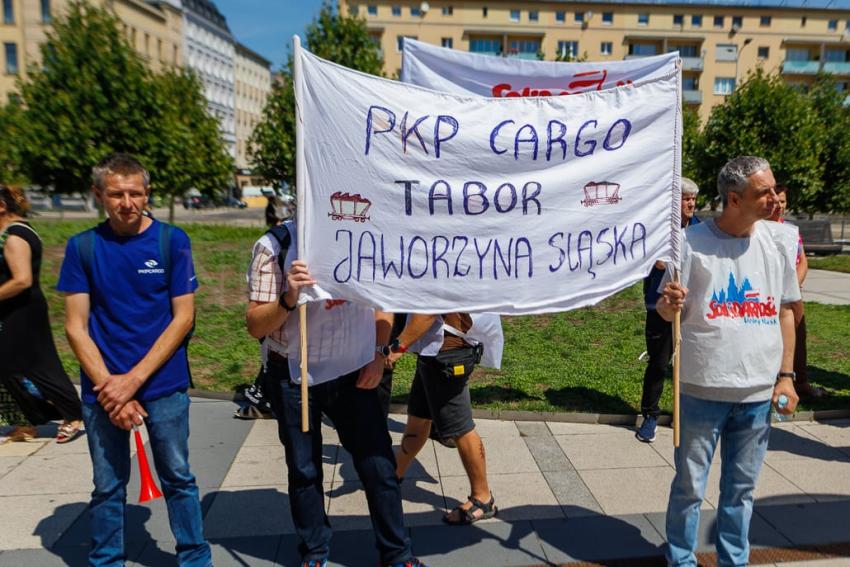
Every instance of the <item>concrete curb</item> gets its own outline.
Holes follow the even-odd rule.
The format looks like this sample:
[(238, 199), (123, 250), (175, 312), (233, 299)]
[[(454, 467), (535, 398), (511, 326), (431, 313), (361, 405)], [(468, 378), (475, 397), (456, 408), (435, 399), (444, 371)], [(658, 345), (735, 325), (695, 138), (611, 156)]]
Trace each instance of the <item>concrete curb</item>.
[[(506, 410), (479, 408), (473, 408), (473, 418), (505, 421), (536, 421), (633, 426), (639, 422), (641, 416), (637, 414), (609, 414), (574, 412), (540, 412), (517, 410)], [(828, 410), (803, 411), (798, 412), (782, 423), (820, 421), (850, 418), (850, 409), (832, 409)], [(194, 397), (217, 400), (239, 402), (245, 400), (241, 393), (229, 392), (216, 392), (194, 389), (190, 389), (189, 394)], [(407, 404), (392, 403), (390, 407), (390, 413), (407, 414)], [(663, 415), (658, 418), (659, 425), (670, 425), (672, 420), (671, 416)]]

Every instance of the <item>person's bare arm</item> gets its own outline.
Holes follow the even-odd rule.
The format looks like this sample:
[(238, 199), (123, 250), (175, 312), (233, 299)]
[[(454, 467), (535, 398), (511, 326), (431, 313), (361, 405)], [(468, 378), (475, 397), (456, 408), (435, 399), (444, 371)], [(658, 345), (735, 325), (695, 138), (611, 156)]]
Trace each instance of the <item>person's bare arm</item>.
[(107, 380), (109, 373), (98, 347), (91, 338), (88, 329), (88, 323), (90, 308), (90, 296), (86, 293), (71, 293), (65, 295), (65, 332), (70, 346), (84, 372), (96, 386), (103, 383)]
[(802, 290), (803, 283), (806, 278), (809, 269), (808, 264), (807, 257), (801, 243), (800, 248), (800, 261), (796, 267), (796, 271), (798, 283)]
[[(290, 312), (276, 302), (264, 302), (250, 301), (248, 307), (246, 315), (246, 324), (249, 334), (256, 339), (262, 339), (282, 326), (289, 317)], [(287, 289), (284, 295), (284, 300), (291, 308), (297, 304), (300, 288), (317, 283), (310, 275), (306, 265), (303, 261), (295, 260), (287, 274)]]
[[(793, 370), (795, 343), (795, 324), (792, 304), (784, 304), (780, 306), (779, 322), (782, 338), (783, 348), (780, 372), (789, 373)], [(781, 414), (791, 414), (796, 408), (799, 398), (795, 390), (793, 380), (789, 378), (778, 378), (774, 389), (772, 401), (777, 404), (779, 396), (783, 394), (789, 399), (786, 408), (776, 408)]]
[(98, 392), (98, 401), (110, 415), (114, 411), (120, 410), (122, 406), (132, 399), (140, 387), (166, 362), (170, 359), (185, 339), (192, 326), (194, 319), (194, 292), (171, 298), (172, 320), (142, 359), (126, 374), (110, 375), (101, 383), (95, 386), (94, 390)]
[(669, 322), (673, 321), (676, 312), (681, 311), (688, 291), (687, 289), (677, 282), (668, 282), (665, 286), (659, 299), (656, 304), (657, 313), (665, 320)]
[[(411, 345), (423, 335), (433, 324), (437, 317), (436, 315), (414, 314), (409, 315), (405, 326), (398, 338), (399, 343), (405, 347)], [(403, 353), (392, 353), (388, 358), (389, 364), (394, 364), (401, 357)]]
[[(374, 360), (362, 368), (355, 386), (362, 389), (372, 389), (378, 386), (383, 376), (384, 364), (385, 361), (382, 355), (376, 349)], [(376, 337), (376, 347), (388, 344), (391, 333), (393, 322), (393, 314), (380, 311), (375, 311)]]
[(32, 287), (33, 278), (31, 264), (31, 249), (29, 243), (24, 239), (14, 235), (9, 235), (3, 248), (3, 255), (12, 277), (0, 286), (0, 301), (14, 297)]

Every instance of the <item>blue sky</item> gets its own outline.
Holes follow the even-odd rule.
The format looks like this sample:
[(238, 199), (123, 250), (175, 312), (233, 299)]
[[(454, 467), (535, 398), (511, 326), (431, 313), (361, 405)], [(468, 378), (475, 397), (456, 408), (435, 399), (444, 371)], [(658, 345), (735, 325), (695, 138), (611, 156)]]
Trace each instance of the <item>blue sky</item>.
[(227, 20), (233, 34), (237, 40), (271, 61), (273, 70), (280, 68), (289, 52), (292, 34), (299, 34), (303, 40), (305, 26), (310, 23), (321, 7), (321, 0), (213, 0)]

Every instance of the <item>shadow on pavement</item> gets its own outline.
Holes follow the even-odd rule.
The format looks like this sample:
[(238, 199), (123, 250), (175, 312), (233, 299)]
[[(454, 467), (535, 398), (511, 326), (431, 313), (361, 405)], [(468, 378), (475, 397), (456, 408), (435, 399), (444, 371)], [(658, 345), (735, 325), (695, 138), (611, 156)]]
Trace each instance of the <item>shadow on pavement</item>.
[(611, 414), (635, 415), (638, 411), (622, 399), (587, 387), (566, 387), (555, 390), (546, 390), (545, 395), (550, 404), (558, 406), (564, 411), (586, 411)]

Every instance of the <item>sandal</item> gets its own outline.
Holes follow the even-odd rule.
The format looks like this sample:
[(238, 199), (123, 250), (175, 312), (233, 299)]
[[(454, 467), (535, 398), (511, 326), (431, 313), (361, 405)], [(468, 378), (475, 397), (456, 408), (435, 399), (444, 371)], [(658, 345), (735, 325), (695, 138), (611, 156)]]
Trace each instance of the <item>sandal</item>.
[[(490, 500), (486, 503), (474, 498), (470, 495), (467, 500), (473, 504), (470, 508), (464, 508), (460, 504), (443, 516), (443, 521), (450, 525), (470, 525), (480, 520), (488, 519), (496, 516), (498, 512), (492, 492)], [(475, 514), (480, 511), (480, 515)]]
[(65, 421), (59, 426), (56, 441), (59, 444), (68, 443), (77, 437), (80, 432), (80, 421)]
[(37, 435), (37, 428), (33, 426), (17, 426), (8, 434), (7, 438), (9, 442), (23, 442), (33, 440)]

